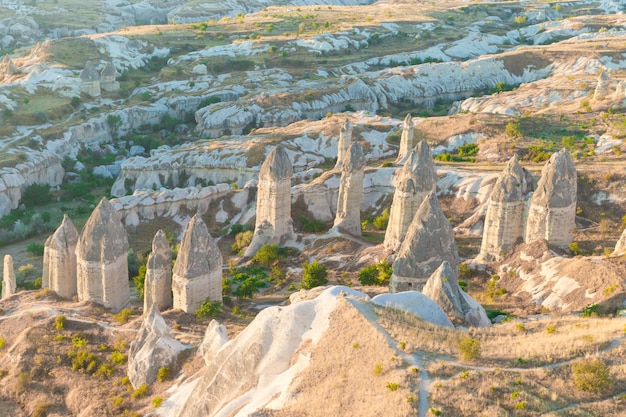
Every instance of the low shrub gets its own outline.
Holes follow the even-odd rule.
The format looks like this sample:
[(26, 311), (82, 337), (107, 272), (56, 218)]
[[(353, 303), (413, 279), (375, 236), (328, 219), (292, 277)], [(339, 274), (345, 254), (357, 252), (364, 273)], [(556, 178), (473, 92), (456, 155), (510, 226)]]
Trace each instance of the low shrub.
[(608, 366), (600, 359), (591, 360), (590, 358), (572, 363), (572, 376), (575, 387), (582, 391), (592, 392), (597, 394), (605, 391), (609, 389), (612, 383)]
[(471, 337), (467, 336), (460, 340), (457, 346), (460, 355), (463, 360), (473, 360), (481, 358), (481, 348), (480, 341)]

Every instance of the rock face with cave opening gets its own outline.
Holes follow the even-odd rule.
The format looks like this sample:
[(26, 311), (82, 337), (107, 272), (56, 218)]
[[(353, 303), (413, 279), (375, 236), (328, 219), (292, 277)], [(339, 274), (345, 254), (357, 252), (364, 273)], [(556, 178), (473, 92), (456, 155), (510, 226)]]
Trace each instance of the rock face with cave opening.
[(61, 224), (56, 230), (45, 242), (43, 259), (42, 288), (49, 288), (63, 298), (70, 299), (77, 294), (77, 270), (76, 249), (79, 237), (78, 231), (66, 213)]
[(172, 271), (171, 269), (172, 255), (170, 247), (164, 232), (160, 229), (155, 235), (152, 242), (152, 251), (149, 256), (146, 266), (146, 270), (144, 286), (144, 313), (148, 312), (154, 303), (157, 309), (164, 309), (171, 308), (173, 303), (172, 296)]
[(399, 249), (405, 237), (409, 227), (419, 207), (428, 194), (436, 190), (437, 175), (430, 148), (427, 142), (424, 140), (419, 142), (417, 146), (408, 156), (402, 169), (397, 172), (396, 186), (390, 211), (388, 227), (385, 234), (384, 247), (393, 252)]
[(112, 205), (106, 198), (102, 198), (100, 202), (84, 225), (76, 247), (77, 267), (77, 293), (80, 301), (92, 301), (114, 311), (119, 311), (128, 306), (130, 301), (127, 252), (129, 248), (127, 233), (117, 213)]
[(410, 290), (421, 290), (427, 280), (438, 267), (446, 260), (454, 271), (458, 271), (459, 258), (452, 228), (449, 221), (442, 210), (436, 195), (433, 191), (427, 197), (420, 206), (413, 219), (393, 265), (393, 272), (390, 282), (390, 292), (398, 292)]
[(544, 167), (535, 191), (530, 200), (529, 214), (526, 225), (525, 242), (530, 243), (538, 239), (545, 239), (551, 245), (567, 250), (569, 245), (572, 241), (572, 232), (575, 227), (575, 222), (577, 195), (577, 175), (574, 163), (567, 149), (563, 149), (557, 153), (553, 154)]
[(483, 236), (480, 253), (478, 259), (485, 261), (499, 260), (517, 241), (524, 238), (525, 198), (533, 188), (532, 176), (529, 171), (521, 167), (515, 154), (509, 161), (495, 183), (488, 202), (485, 218)]
[(353, 142), (348, 149), (348, 151), (343, 159), (336, 215), (333, 227), (342, 232), (346, 232), (355, 236), (361, 236), (361, 227), (360, 210), (363, 191), (363, 182), (365, 163), (365, 156), (362, 146), (357, 142)]
[(270, 153), (262, 165), (259, 174), (256, 211), (255, 233), (252, 240), (245, 253), (247, 257), (254, 256), (261, 247), (266, 244), (283, 244), (293, 236), (293, 224), (291, 216), (291, 178), (293, 174), (293, 167), (288, 155), (284, 148), (278, 144)]
[(181, 243), (178, 256), (174, 265), (172, 279), (173, 307), (189, 313), (197, 310), (206, 299), (213, 301), (222, 301), (222, 257), (217, 244), (209, 233), (205, 223), (197, 213), (187, 225)]

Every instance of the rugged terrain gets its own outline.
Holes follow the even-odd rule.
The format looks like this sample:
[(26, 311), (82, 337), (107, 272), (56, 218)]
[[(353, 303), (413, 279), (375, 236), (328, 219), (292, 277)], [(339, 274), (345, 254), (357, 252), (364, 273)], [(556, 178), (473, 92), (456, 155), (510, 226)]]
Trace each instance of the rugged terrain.
[[(0, 302), (0, 375), (0, 414), (22, 416), (160, 415), (165, 416), (234, 415), (372, 415), (393, 409), (400, 415), (624, 415), (626, 388), (624, 357), (626, 263), (623, 252), (613, 251), (626, 223), (626, 116), (625, 1), (434, 2), (394, 1), (93, 1), (88, 8), (71, 0), (21, 2), (0, 0), (0, 203), (0, 253), (13, 255), (20, 292)], [(294, 237), (289, 252), (262, 268), (270, 278), (253, 300), (224, 292), (231, 301), (216, 318), (228, 328), (229, 348), (214, 351), (210, 361), (195, 354), (209, 321), (172, 309), (162, 314), (183, 347), (169, 377), (150, 385), (147, 396), (137, 393), (124, 378), (129, 345), (141, 327), (141, 301), (132, 292), (130, 322), (90, 303), (63, 301), (47, 290), (31, 291), (43, 265), (38, 248), (69, 213), (79, 231), (101, 196), (110, 197), (128, 232), (132, 278), (146, 260), (155, 231), (163, 229), (175, 253), (189, 219), (198, 212), (223, 254), (225, 279), (260, 267), (244, 255), (243, 233), (255, 226), (258, 177), (263, 161), (279, 143), (293, 166), (290, 195)], [(382, 249), (385, 211), (390, 209), (401, 166), (397, 159), (406, 113), (413, 115), (415, 140), (427, 140), (435, 157), (438, 201), (454, 232), (466, 292), (484, 306), (495, 324), (488, 328), (444, 328), (371, 302), (368, 296), (343, 288), (297, 296), (303, 263), (317, 260), (328, 267), (330, 284), (348, 285), (371, 296), (388, 291), (384, 286), (361, 286), (358, 272), (388, 256)], [(573, 157), (577, 174), (573, 244), (557, 249), (540, 240), (519, 245), (488, 262), (478, 259), (491, 192), (507, 162), (515, 153), (536, 182), (547, 159), (563, 147)], [(361, 206), (362, 236), (352, 236), (333, 229), (341, 183), (338, 143), (347, 120), (365, 158)], [(582, 390), (576, 381), (576, 363), (601, 360), (610, 384), (602, 389)], [(459, 343), (467, 337), (478, 341), (480, 354), (468, 357)], [(106, 79), (106, 65), (113, 64), (115, 80)], [(228, 376), (240, 385), (221, 384)], [(309, 406), (322, 400), (329, 408)], [(60, 330), (55, 319), (67, 318)]]

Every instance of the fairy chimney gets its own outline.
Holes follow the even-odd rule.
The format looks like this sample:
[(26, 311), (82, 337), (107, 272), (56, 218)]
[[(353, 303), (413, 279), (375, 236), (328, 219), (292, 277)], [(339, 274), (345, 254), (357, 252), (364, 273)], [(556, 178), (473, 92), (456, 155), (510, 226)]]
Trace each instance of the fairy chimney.
[(92, 64), (91, 61), (87, 61), (85, 67), (82, 71), (79, 76), (80, 82), (80, 90), (81, 92), (93, 97), (98, 97), (101, 95), (100, 76), (95, 68)]
[(363, 189), (363, 182), (365, 163), (365, 158), (362, 146), (357, 142), (353, 142), (350, 146), (343, 160), (342, 172), (340, 181), (336, 215), (333, 228), (357, 236), (361, 236), (361, 225), (360, 212)]
[(171, 265), (172, 259), (172, 255), (170, 247), (164, 232), (160, 229), (155, 235), (152, 242), (152, 251), (149, 256), (147, 261), (144, 287), (144, 314), (148, 311), (153, 304), (157, 304), (157, 309), (164, 309), (171, 308), (173, 303), (172, 296), (172, 269)]
[(407, 157), (415, 145), (414, 142), (414, 125), (413, 120), (411, 114), (407, 114), (403, 122), (403, 128), (401, 136), (398, 156), (396, 160), (396, 164), (401, 164), (405, 163)]
[(343, 165), (343, 160), (352, 142), (353, 127), (349, 120), (350, 119), (346, 119), (344, 124), (341, 127), (339, 136), (338, 141), (338, 154), (336, 163), (335, 168), (339, 168)]
[(2, 290), (2, 300), (10, 296), (16, 292), (16, 279), (14, 271), (13, 260), (12, 256), (7, 253), (4, 257), (3, 273)]
[(61, 224), (51, 236), (45, 241), (43, 261), (42, 288), (48, 288), (57, 293), (62, 298), (70, 299), (77, 294), (77, 270), (76, 251), (79, 235), (77, 230), (67, 214), (65, 214)]
[(119, 91), (121, 85), (116, 80), (116, 69), (114, 65), (109, 62), (104, 67), (101, 72), (100, 77), (100, 85), (101, 89), (107, 92), (112, 92)]

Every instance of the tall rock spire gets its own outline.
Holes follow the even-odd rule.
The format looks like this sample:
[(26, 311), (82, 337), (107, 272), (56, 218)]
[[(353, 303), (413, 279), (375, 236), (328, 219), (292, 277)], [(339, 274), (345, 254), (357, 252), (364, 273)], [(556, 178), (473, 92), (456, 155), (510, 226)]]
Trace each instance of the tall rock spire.
[(127, 253), (129, 246), (126, 231), (115, 209), (106, 198), (102, 199), (85, 224), (78, 241), (76, 250), (77, 260), (77, 289), (79, 301), (92, 301), (114, 311), (118, 311), (128, 306), (130, 299)]
[(286, 150), (279, 144), (270, 153), (260, 169), (259, 176), (257, 198), (255, 233), (252, 241), (245, 253), (246, 256), (254, 256), (263, 244), (280, 244), (293, 235), (293, 227), (291, 215), (291, 178), (293, 174), (293, 167)]
[(484, 226), (483, 238), (479, 258), (488, 261), (500, 259), (503, 253), (507, 251), (515, 244), (518, 239), (524, 239), (524, 197), (532, 188), (532, 178), (529, 172), (520, 166), (516, 155), (510, 159), (505, 168), (497, 179), (488, 202)]
[(11, 255), (7, 254), (4, 257), (3, 271), (2, 292), (2, 300), (10, 296), (16, 292), (16, 279), (14, 271), (13, 259)]
[(173, 307), (188, 312), (195, 312), (207, 298), (213, 301), (222, 301), (222, 257), (216, 243), (210, 235), (205, 223), (197, 213), (187, 225), (181, 243), (178, 256), (174, 265), (172, 281), (173, 301)]
[(537, 239), (545, 239), (551, 245), (566, 249), (572, 241), (572, 232), (575, 227), (575, 221), (577, 197), (577, 175), (574, 163), (567, 149), (563, 149), (552, 155), (544, 167), (536, 189), (530, 201), (529, 213), (526, 225), (525, 242), (529, 243)]
[(164, 232), (160, 229), (155, 235), (152, 242), (152, 251), (149, 256), (146, 266), (146, 271), (144, 289), (144, 313), (148, 312), (151, 306), (156, 303), (156, 309), (164, 309), (172, 307), (172, 269), (171, 264), (172, 260), (172, 256), (170, 247)]
[(430, 276), (444, 261), (448, 261), (453, 271), (458, 271), (459, 257), (451, 225), (442, 210), (434, 191), (425, 198), (415, 215), (395, 260), (393, 264), (393, 272), (390, 282), (390, 292), (399, 292), (409, 290), (420, 290)]
[(43, 261), (42, 288), (49, 288), (63, 298), (70, 299), (77, 294), (77, 270), (76, 251), (79, 235), (77, 230), (67, 214), (65, 214), (61, 224), (51, 236), (45, 242)]
[(395, 163), (403, 164), (411, 151), (415, 147), (414, 140), (414, 125), (413, 120), (411, 114), (407, 114), (403, 122), (403, 128), (401, 136), (398, 156)]
[(348, 118), (346, 118), (345, 123), (341, 127), (339, 136), (338, 141), (338, 155), (336, 164), (334, 168), (339, 168), (343, 165), (343, 160), (353, 140), (352, 137), (353, 127)]
[(424, 140), (419, 142), (416, 148), (408, 156), (402, 169), (397, 172), (396, 186), (390, 211), (389, 221), (385, 236), (384, 247), (394, 252), (398, 250), (419, 207), (428, 194), (436, 190), (437, 176), (430, 148), (427, 142)]
[(363, 181), (365, 164), (366, 160), (362, 146), (357, 142), (353, 142), (350, 146), (343, 160), (342, 171), (340, 182), (336, 215), (333, 227), (356, 236), (361, 236), (361, 229), (360, 210), (363, 191)]

